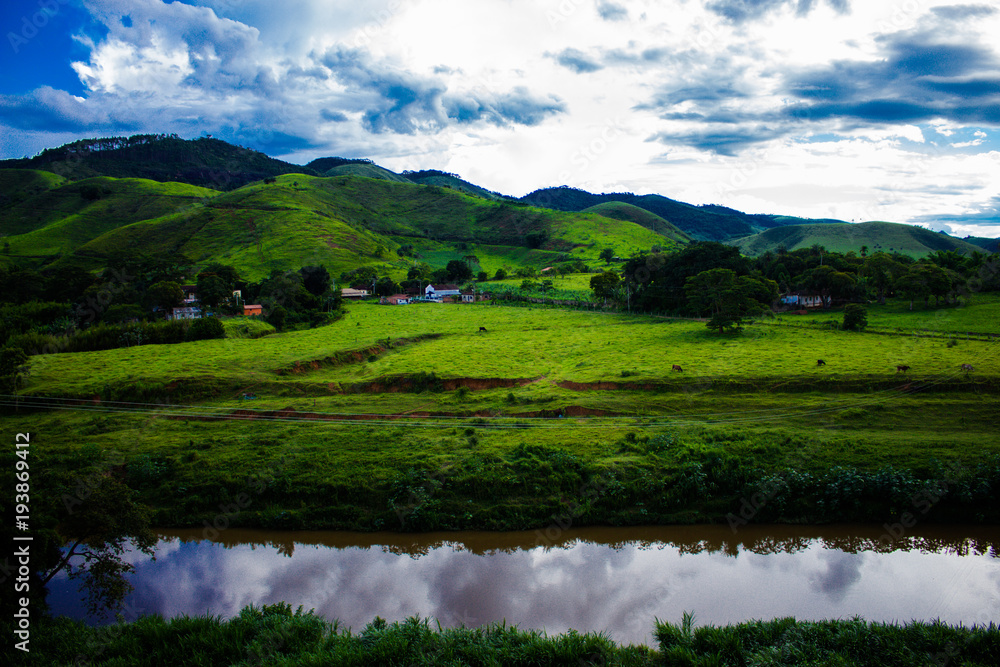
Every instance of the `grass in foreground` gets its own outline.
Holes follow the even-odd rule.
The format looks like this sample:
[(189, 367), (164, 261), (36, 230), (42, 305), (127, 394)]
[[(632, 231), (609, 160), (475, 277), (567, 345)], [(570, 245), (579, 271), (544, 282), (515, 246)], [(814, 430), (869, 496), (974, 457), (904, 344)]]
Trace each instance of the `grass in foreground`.
[(1000, 631), (995, 626), (966, 628), (937, 623), (912, 622), (905, 625), (868, 623), (860, 619), (812, 622), (783, 619), (751, 622), (730, 626), (693, 628), (690, 615), (679, 625), (656, 621), (657, 651), (645, 646), (619, 646), (604, 635), (572, 632), (552, 636), (503, 624), (471, 628), (440, 628), (417, 618), (390, 624), (378, 617), (357, 634), (300, 609), (294, 613), (287, 603), (246, 608), (233, 620), (216, 617), (183, 617), (167, 620), (154, 616), (107, 628), (91, 628), (64, 618), (46, 622), (36, 631), (45, 638), (30, 655), (30, 664), (65, 664), (83, 661), (92, 665), (132, 664), (139, 659), (144, 665), (175, 665), (180, 655), (184, 664), (213, 665), (374, 665), (654, 665), (727, 666), (768, 665), (856, 665), (886, 667), (922, 665), (982, 666), (1000, 664)]

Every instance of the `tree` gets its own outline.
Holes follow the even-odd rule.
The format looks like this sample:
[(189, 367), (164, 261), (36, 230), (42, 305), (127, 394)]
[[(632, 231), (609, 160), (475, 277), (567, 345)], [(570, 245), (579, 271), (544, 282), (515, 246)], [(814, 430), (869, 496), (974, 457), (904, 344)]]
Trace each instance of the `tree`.
[(204, 317), (193, 321), (186, 334), (186, 339), (190, 341), (225, 338), (225, 328), (221, 321), (215, 317)]
[(433, 272), (433, 268), (426, 262), (418, 262), (411, 266), (408, 271), (407, 276), (407, 280), (425, 280), (430, 277)]
[(504, 268), (500, 268), (495, 271), (494, 280), (503, 280), (507, 278), (507, 272)]
[(166, 311), (170, 310), (181, 305), (184, 299), (184, 293), (180, 285), (175, 282), (167, 281), (162, 281), (154, 284), (149, 287), (146, 293), (147, 302), (150, 306), (154, 306)]
[(470, 279), (473, 275), (472, 270), (467, 263), (461, 260), (452, 260), (447, 263), (446, 269), (448, 274), (448, 279), (452, 281), (458, 282)]
[(232, 291), (227, 285), (224, 279), (215, 274), (202, 272), (198, 275), (197, 282), (197, 289), (198, 301), (203, 305), (210, 308), (216, 308), (222, 303), (230, 299), (232, 295)]
[(885, 305), (886, 292), (893, 286), (895, 277), (903, 272), (905, 268), (884, 252), (878, 252), (866, 258), (861, 269), (863, 273), (876, 288), (879, 303)]
[(867, 325), (867, 311), (861, 304), (848, 304), (844, 309), (843, 329), (847, 330), (862, 331)]
[(952, 286), (952, 279), (945, 270), (934, 264), (920, 262), (910, 266), (894, 281), (894, 287), (910, 300), (910, 310), (913, 310), (913, 301), (920, 298), (924, 300), (926, 308), (930, 296), (933, 295), (937, 298), (948, 293)]
[(343, 273), (340, 278), (342, 283), (346, 283), (353, 287), (367, 288), (371, 286), (377, 277), (377, 272), (375, 268), (370, 266), (362, 266), (355, 270)]
[(329, 289), (332, 282), (331, 276), (325, 267), (317, 265), (318, 266), (306, 266), (301, 268), (299, 272), (302, 277), (303, 285), (309, 292), (315, 296), (319, 297), (325, 294)]
[(590, 287), (597, 298), (606, 300), (614, 297), (618, 288), (621, 283), (621, 279), (619, 275), (613, 271), (606, 271), (592, 277), (590, 281)]
[(486, 271), (479, 271), (476, 278), (478, 282), (486, 282), (488, 279), (488, 275)]
[(271, 308), (265, 317), (266, 322), (275, 327), (278, 331), (282, 331), (284, 329), (287, 317), (287, 311), (282, 305), (276, 305), (275, 307)]
[(27, 367), (28, 357), (24, 350), (18, 347), (5, 347), (0, 350), (0, 393), (16, 393), (22, 384), (23, 378), (27, 373)]
[(615, 252), (613, 248), (607, 247), (600, 251), (599, 258), (603, 260), (608, 264), (609, 264), (615, 256)]
[(702, 272), (686, 279), (685, 288), (690, 308), (695, 312), (710, 313), (710, 319), (706, 326), (711, 329), (718, 329), (720, 335), (726, 329), (739, 330), (748, 319), (766, 312), (769, 305), (777, 296), (777, 285), (771, 280), (738, 275), (730, 269), (719, 268)]
[[(150, 510), (135, 500), (136, 492), (108, 472), (98, 476), (80, 492), (79, 484), (75, 495), (63, 494), (63, 503), (70, 515), (55, 529), (61, 542), (70, 545), (59, 561), (40, 577), (43, 587), (59, 572), (65, 570), (71, 579), (82, 578), (89, 610), (93, 614), (119, 607), (133, 588), (125, 576), (135, 571), (133, 566), (122, 558), (128, 548), (137, 549), (149, 556), (153, 556), (157, 538), (150, 528)], [(84, 561), (74, 563), (81, 556)]]
[(375, 282), (374, 289), (374, 295), (381, 297), (385, 297), (397, 294), (401, 291), (400, 286), (388, 277), (382, 277)]

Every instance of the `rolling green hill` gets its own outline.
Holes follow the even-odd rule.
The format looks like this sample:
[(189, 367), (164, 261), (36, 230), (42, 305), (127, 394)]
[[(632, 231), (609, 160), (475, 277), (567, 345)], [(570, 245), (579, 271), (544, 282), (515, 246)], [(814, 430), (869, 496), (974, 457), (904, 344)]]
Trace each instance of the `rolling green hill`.
[(606, 202), (584, 209), (583, 213), (592, 213), (619, 220), (633, 222), (675, 241), (685, 244), (691, 240), (689, 236), (674, 225), (660, 217), (646, 210), (633, 205), (622, 202)]
[(511, 198), (485, 189), (462, 179), (458, 175), (436, 170), (404, 171), (403, 176), (411, 182), (423, 185), (432, 185), (452, 189), (469, 195), (491, 200), (510, 200)]
[(618, 202), (630, 204), (654, 214), (674, 225), (693, 239), (723, 242), (772, 228), (793, 224), (811, 223), (816, 224), (843, 223), (843, 221), (829, 219), (813, 220), (777, 215), (749, 214), (725, 207), (714, 205), (696, 206), (673, 200), (657, 194), (639, 195), (631, 193), (615, 193), (595, 194), (574, 188), (563, 186), (538, 190), (522, 197), (521, 201), (532, 205), (567, 211), (580, 211), (609, 202)]
[(781, 246), (790, 251), (820, 245), (831, 251), (844, 252), (853, 251), (859, 253), (862, 246), (867, 246), (868, 252), (896, 252), (913, 257), (920, 257), (939, 250), (955, 250), (963, 254), (970, 254), (974, 251), (983, 252), (981, 248), (956, 238), (911, 225), (885, 222), (866, 222), (857, 224), (835, 225), (820, 224), (798, 225), (777, 228), (729, 242), (748, 256), (757, 256), (769, 251), (774, 252)]
[[(0, 231), (10, 245), (9, 257), (31, 258), (40, 261), (69, 252), (106, 232), (139, 221), (162, 216), (191, 206), (204, 199), (219, 195), (216, 191), (181, 183), (163, 183), (142, 179), (121, 179), (98, 177), (69, 183), (49, 172), (18, 171), (24, 182), (35, 176), (34, 182), (63, 182), (62, 186), (43, 190), (13, 205), (0, 210)], [(17, 191), (18, 184), (0, 183), (0, 196)]]
[(73, 257), (97, 268), (112, 254), (132, 248), (152, 253), (182, 253), (199, 264), (217, 260), (236, 267), (248, 278), (261, 278), (273, 270), (323, 263), (333, 274), (367, 264), (383, 264), (401, 276), (415, 259), (443, 267), (450, 260), (475, 254), (483, 271), (511, 265), (545, 266), (565, 255), (591, 261), (608, 245), (625, 255), (657, 245), (671, 247), (678, 243), (640, 225), (591, 213), (567, 213), (529, 207), (518, 203), (489, 201), (446, 188), (351, 176), (325, 178), (293, 174), (278, 177), (274, 183), (258, 182), (169, 213), (109, 230), (78, 248)]
[[(51, 172), (26, 169), (0, 169), (0, 216), (7, 209), (18, 205), (30, 198), (62, 185), (68, 181), (64, 178)], [(1, 226), (0, 233), (7, 233)]]

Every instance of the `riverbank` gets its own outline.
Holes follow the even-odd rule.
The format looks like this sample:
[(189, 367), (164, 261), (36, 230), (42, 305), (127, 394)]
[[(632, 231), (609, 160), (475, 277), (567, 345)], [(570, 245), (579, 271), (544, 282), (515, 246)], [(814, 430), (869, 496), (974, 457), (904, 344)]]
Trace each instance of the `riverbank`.
[(149, 666), (185, 664), (350, 665), (392, 664), (409, 665), (658, 665), (868, 665), (884, 667), (923, 665), (1000, 665), (1000, 630), (996, 626), (969, 628), (936, 623), (878, 624), (857, 619), (811, 622), (780, 619), (719, 627), (696, 627), (687, 615), (677, 625), (654, 620), (657, 648), (618, 645), (600, 634), (571, 632), (552, 636), (499, 623), (477, 628), (445, 629), (418, 617), (391, 624), (377, 617), (356, 634), (301, 609), (294, 611), (286, 603), (245, 609), (236, 618), (188, 617), (166, 620), (160, 617), (143, 617), (134, 622), (95, 629), (67, 619), (46, 619), (38, 625), (28, 664), (71, 664), (110, 665), (141, 663)]

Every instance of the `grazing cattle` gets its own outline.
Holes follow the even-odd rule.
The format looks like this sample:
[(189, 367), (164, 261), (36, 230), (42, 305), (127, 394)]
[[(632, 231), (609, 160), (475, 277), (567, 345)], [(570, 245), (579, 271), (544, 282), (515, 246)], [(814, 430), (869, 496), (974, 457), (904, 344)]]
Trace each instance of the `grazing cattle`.
[(485, 327), (481, 326), (479, 328), (479, 332), (487, 332), (487, 330)]
[(961, 366), (961, 370), (967, 372), (972, 372), (974, 369), (972, 365), (967, 363), (963, 363)]
[(683, 371), (682, 367), (680, 365), (674, 364), (673, 363), (672, 370), (677, 371)]
[(826, 362), (822, 359), (818, 359), (817, 362), (817, 366), (825, 366), (826, 364)]
[(897, 365), (897, 373), (900, 372), (905, 372), (911, 368), (907, 365)]

